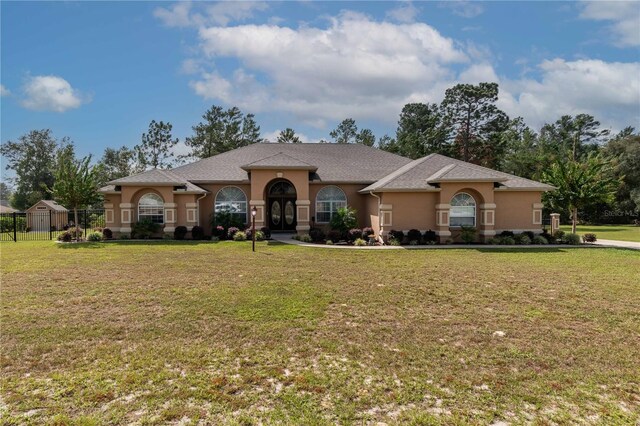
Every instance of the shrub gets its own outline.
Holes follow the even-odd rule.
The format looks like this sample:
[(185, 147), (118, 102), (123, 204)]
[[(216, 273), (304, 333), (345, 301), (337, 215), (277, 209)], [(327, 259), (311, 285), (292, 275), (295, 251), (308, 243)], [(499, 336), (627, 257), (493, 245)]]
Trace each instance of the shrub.
[(265, 237), (263, 232), (257, 229), (255, 237), (256, 241), (261, 241), (265, 240)]
[(111, 239), (113, 238), (113, 234), (112, 230), (108, 228), (104, 228), (102, 232), (104, 238), (107, 239)]
[[(235, 234), (240, 231), (239, 228), (235, 227), (229, 227), (227, 230), (227, 238), (230, 239), (234, 239)], [(246, 233), (245, 235), (245, 240), (246, 238)]]
[(556, 240), (561, 241), (562, 241), (565, 235), (565, 232), (561, 230), (557, 230), (557, 231), (553, 233), (553, 236)]
[(593, 243), (597, 241), (596, 234), (591, 233), (587, 233), (582, 236), (583, 243)]
[(299, 241), (303, 242), (308, 243), (312, 242), (311, 236), (310, 235), (305, 233), (305, 234), (300, 235), (299, 240)]
[(523, 233), (516, 235), (514, 238), (516, 244), (519, 245), (527, 245), (531, 243), (531, 240), (527, 234)]
[(263, 233), (265, 239), (270, 239), (271, 237), (271, 232), (269, 228), (267, 227), (263, 227), (259, 230)]
[(388, 241), (396, 240), (398, 243), (399, 246), (403, 241), (404, 239), (404, 235), (403, 231), (390, 230), (388, 236)]
[(89, 241), (95, 242), (99, 242), (102, 241), (103, 237), (103, 234), (100, 232), (95, 231), (88, 234), (87, 239)]
[(501, 244), (501, 238), (497, 237), (495, 237), (488, 240), (487, 243), (491, 245), (497, 245)]
[(184, 240), (187, 233), (188, 232), (186, 226), (179, 226), (175, 228), (174, 233), (174, 239), (177, 240)]
[(247, 240), (247, 236), (245, 232), (239, 230), (234, 233), (232, 238), (233, 238), (234, 241), (245, 241)]
[(365, 239), (369, 237), (371, 235), (375, 234), (373, 229), (370, 227), (366, 227), (362, 229), (363, 238)]
[(130, 236), (126, 234), (120, 234), (118, 238), (120, 240), (129, 240), (130, 238)]
[(321, 228), (313, 228), (309, 230), (309, 234), (312, 240), (312, 241), (316, 243), (321, 242), (325, 239), (325, 235)]
[(533, 239), (535, 235), (533, 231), (524, 231), (522, 234), (526, 235), (531, 241)]
[(477, 231), (475, 227), (463, 226), (462, 225), (460, 237), (465, 244), (470, 244), (474, 242), (476, 239), (476, 235)]
[(354, 246), (366, 246), (366, 244), (367, 244), (365, 240), (361, 238), (357, 238), (354, 242)]
[(545, 229), (542, 233), (541, 236), (546, 239), (548, 243), (552, 244), (556, 243), (556, 238), (553, 236)]
[(220, 240), (220, 238), (216, 236), (212, 236), (211, 239), (212, 242), (219, 242)]
[(212, 227), (212, 236), (216, 237), (221, 238), (225, 236), (225, 228), (221, 225), (217, 225)]
[(357, 239), (362, 239), (363, 235), (362, 229), (357, 228), (353, 228), (349, 230), (347, 234), (347, 238), (349, 242), (353, 242)]
[(507, 236), (504, 236), (500, 237), (500, 244), (503, 245), (515, 245), (516, 243), (513, 237)]
[[(422, 237), (422, 233), (419, 230), (415, 229), (410, 229), (407, 234), (407, 240), (408, 238), (410, 244), (415, 245), (420, 243)], [(411, 243), (414, 241), (418, 241), (417, 242), (416, 244)]]
[(579, 245), (581, 241), (580, 236), (577, 234), (570, 233), (563, 236), (563, 241), (565, 244), (572, 245)]
[[(0, 218), (0, 232), (4, 233), (7, 232), (13, 232), (14, 223), (12, 213), (7, 215)], [(25, 232), (27, 227), (26, 222), (27, 224), (25, 216), (20, 216), (16, 215), (16, 228), (17, 232)]]
[(356, 215), (357, 211), (349, 206), (343, 208), (339, 208), (331, 219), (330, 224), (331, 228), (339, 231), (344, 234), (345, 234), (351, 229), (356, 227), (357, 223)]
[(204, 229), (203, 227), (199, 226), (194, 226), (191, 231), (192, 239), (195, 240), (202, 240), (205, 238)]
[(419, 244), (419, 241), (417, 240), (410, 240), (409, 243), (410, 245), (415, 246)]
[(426, 243), (436, 243), (437, 241), (437, 236), (436, 232), (430, 229), (424, 233), (423, 237)]
[(239, 228), (237, 229), (244, 227), (244, 222), (236, 216), (229, 212), (222, 211), (214, 214), (211, 218), (211, 223), (212, 227), (222, 226), (224, 229), (228, 229), (232, 227)]
[(71, 233), (69, 231), (65, 231), (61, 233), (60, 233), (57, 238), (58, 241), (67, 242), (71, 242), (73, 238)]
[(543, 236), (541, 235), (537, 235), (531, 240), (532, 244), (537, 245), (544, 245), (548, 244), (548, 243), (547, 239)]
[(514, 233), (512, 231), (504, 230), (506, 231), (502, 231), (499, 235), (501, 237), (514, 237)]
[(164, 233), (162, 237), (163, 240), (168, 240), (175, 239), (175, 236), (169, 233)]
[(325, 237), (329, 240), (333, 241), (334, 242), (339, 242), (341, 239), (341, 232), (336, 230), (330, 230), (326, 235)]
[(143, 239), (147, 239), (157, 233), (161, 229), (161, 225), (155, 223), (148, 219), (144, 219), (144, 220), (134, 223), (131, 233), (131, 238)]
[(325, 244), (328, 245), (333, 245), (333, 241), (331, 240), (326, 240)]
[(401, 244), (402, 243), (398, 240), (394, 239), (390, 239), (389, 241), (389, 245), (394, 246), (400, 246)]

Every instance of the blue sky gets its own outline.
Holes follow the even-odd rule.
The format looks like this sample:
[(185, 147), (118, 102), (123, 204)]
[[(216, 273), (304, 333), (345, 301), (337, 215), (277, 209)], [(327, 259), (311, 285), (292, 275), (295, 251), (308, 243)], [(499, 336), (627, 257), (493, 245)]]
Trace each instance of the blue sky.
[(13, 140), (32, 129), (51, 128), (57, 137), (69, 136), (76, 143), (78, 154), (100, 156), (105, 147), (134, 146), (152, 119), (172, 122), (175, 136), (183, 140), (210, 105), (239, 106), (245, 113), (254, 113), (265, 137), (273, 139), (279, 130), (292, 126), (307, 142), (329, 137), (329, 132), (345, 117), (355, 117), (359, 128), (370, 127), (377, 136), (394, 135), (399, 112), (407, 102), (440, 102), (446, 88), (460, 82), (497, 81), (501, 90), (499, 106), (511, 116), (522, 116), (534, 129), (565, 114), (590, 113), (614, 131), (628, 125), (640, 127), (640, 2), (293, 2), (176, 3), (135, 2), (1, 2), (1, 140)]

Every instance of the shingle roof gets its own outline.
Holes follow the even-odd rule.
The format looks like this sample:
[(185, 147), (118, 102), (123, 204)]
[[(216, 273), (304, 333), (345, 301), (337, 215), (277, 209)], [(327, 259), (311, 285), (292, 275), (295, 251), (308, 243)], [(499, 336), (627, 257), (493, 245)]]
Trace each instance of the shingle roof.
[(52, 200), (40, 200), (40, 201), (32, 206), (27, 210), (29, 210), (37, 205), (41, 203), (45, 204), (48, 207), (55, 211), (63, 212), (67, 212), (68, 210), (63, 206), (57, 203), (56, 201)]
[(0, 204), (0, 213), (12, 213), (17, 212), (19, 211), (7, 205)]
[(186, 184), (187, 180), (169, 170), (153, 169), (138, 174), (125, 177), (108, 182), (109, 184), (120, 185), (143, 183), (157, 184), (170, 186), (175, 185)]
[(390, 190), (401, 191), (421, 190), (426, 191), (437, 189), (435, 184), (443, 182), (469, 181), (474, 182), (487, 181), (500, 183), (505, 189), (542, 190), (551, 190), (552, 186), (483, 167), (437, 154), (431, 154), (425, 157), (415, 160), (403, 167), (393, 172), (365, 188), (361, 192)]
[(299, 163), (304, 163), (317, 167), (316, 178), (324, 182), (350, 182), (371, 183), (377, 180), (410, 162), (410, 159), (359, 144), (328, 144), (310, 143), (296, 144), (258, 143), (230, 151), (180, 167), (172, 169), (173, 173), (193, 182), (200, 183), (220, 181), (231, 182), (248, 181), (248, 174), (241, 166), (261, 161), (267, 162), (267, 157), (274, 157), (273, 160), (284, 161), (285, 155), (294, 159)]
[(273, 168), (275, 167), (285, 169), (298, 169), (316, 171), (317, 167), (307, 162), (298, 159), (282, 152), (278, 152), (277, 154), (271, 155), (240, 167), (245, 170), (269, 168)]

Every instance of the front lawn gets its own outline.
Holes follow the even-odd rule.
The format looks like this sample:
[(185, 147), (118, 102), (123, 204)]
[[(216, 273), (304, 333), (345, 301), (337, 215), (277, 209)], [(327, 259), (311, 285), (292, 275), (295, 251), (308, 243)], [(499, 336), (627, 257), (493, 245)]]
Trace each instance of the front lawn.
[[(577, 228), (577, 234), (582, 235), (586, 233), (595, 233), (598, 239), (616, 240), (621, 241), (640, 242), (640, 226), (628, 225), (597, 225), (587, 226), (579, 225)], [(560, 229), (568, 233), (571, 232), (571, 225), (562, 225)]]
[(1, 375), (0, 424), (198, 424), (327, 424), (408, 423), (412, 424), (569, 423), (634, 424), (640, 421), (640, 375), (637, 364), (640, 351), (640, 252), (599, 248), (480, 249), (359, 251), (258, 243), (256, 253), (251, 253), (251, 243), (125, 242), (61, 246), (50, 242), (1, 243)]

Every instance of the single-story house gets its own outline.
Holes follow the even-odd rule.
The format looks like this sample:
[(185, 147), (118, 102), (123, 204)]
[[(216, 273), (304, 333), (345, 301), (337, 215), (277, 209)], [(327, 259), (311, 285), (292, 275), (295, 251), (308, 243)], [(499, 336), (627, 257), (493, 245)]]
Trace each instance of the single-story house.
[(52, 200), (41, 200), (26, 210), (27, 215), (27, 225), (32, 231), (47, 232), (51, 230), (61, 230), (68, 222), (68, 210), (63, 206)]
[(0, 213), (8, 213), (8, 214), (17, 212), (19, 211), (15, 209), (10, 206), (9, 200), (5, 199), (0, 199)]
[(155, 169), (112, 181), (100, 190), (105, 196), (106, 226), (117, 232), (130, 232), (132, 223), (145, 218), (164, 225), (164, 232), (172, 232), (179, 224), (191, 228), (197, 224), (210, 231), (210, 219), (217, 210), (230, 212), (249, 225), (251, 219), (251, 208), (256, 207), (256, 228), (266, 226), (274, 232), (287, 231), (307, 232), (311, 227), (327, 227), (339, 207), (350, 206), (357, 209), (358, 227), (372, 226), (377, 235), (386, 236), (390, 230), (434, 230), (442, 241), (454, 238), (463, 225), (476, 226), (482, 239), (487, 239), (503, 230), (540, 232), (542, 225), (541, 193), (554, 188), (548, 185), (443, 156), (434, 154), (415, 160), (359, 144), (292, 144), (258, 143), (227, 152), (170, 170)]

